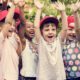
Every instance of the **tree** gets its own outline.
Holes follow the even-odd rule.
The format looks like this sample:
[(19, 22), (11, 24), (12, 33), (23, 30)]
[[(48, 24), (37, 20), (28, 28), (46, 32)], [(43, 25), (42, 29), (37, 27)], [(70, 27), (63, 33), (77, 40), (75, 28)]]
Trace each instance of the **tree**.
[[(80, 0), (50, 0), (52, 1), (48, 0), (40, 0), (43, 4), (44, 2), (44, 8), (43, 6), (41, 18), (45, 16), (45, 15), (54, 16), (56, 17), (61, 21), (59, 12), (51, 5), (53, 3), (51, 2), (59, 1), (65, 4), (66, 6), (66, 11), (67, 15), (71, 15), (72, 14), (72, 10), (71, 12), (70, 8), (68, 8), (68, 4), (69, 5), (78, 1), (80, 1)], [(29, 7), (29, 9), (26, 9), (25, 13), (26, 19), (27, 19), (33, 22), (34, 20), (35, 15), (36, 11), (36, 9), (34, 5), (33, 0), (24, 0), (26, 1), (26, 5), (30, 6)], [(59, 32), (61, 28), (61, 23), (60, 21), (59, 28)]]

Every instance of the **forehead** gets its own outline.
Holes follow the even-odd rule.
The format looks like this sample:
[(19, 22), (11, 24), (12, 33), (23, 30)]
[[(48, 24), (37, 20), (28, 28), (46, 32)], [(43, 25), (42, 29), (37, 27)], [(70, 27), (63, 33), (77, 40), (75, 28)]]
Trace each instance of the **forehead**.
[(34, 26), (32, 22), (26, 22), (26, 27), (29, 26)]
[(53, 23), (48, 23), (44, 24), (43, 28), (47, 28), (51, 27), (56, 28), (55, 24)]

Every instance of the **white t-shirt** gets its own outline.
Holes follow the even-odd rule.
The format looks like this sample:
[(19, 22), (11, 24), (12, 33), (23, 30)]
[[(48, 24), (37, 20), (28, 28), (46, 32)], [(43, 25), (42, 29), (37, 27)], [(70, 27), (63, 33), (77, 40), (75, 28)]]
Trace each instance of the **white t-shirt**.
[(2, 33), (0, 33), (0, 80), (3, 80), (3, 75), (2, 70), (2, 66), (1, 62), (2, 54), (3, 47), (4, 37)]
[(26, 46), (23, 52), (22, 53), (22, 67), (21, 72), (20, 72), (22, 76), (27, 77), (36, 77), (36, 73), (38, 60), (38, 57), (36, 52), (32, 52), (32, 50), (30, 48), (28, 40), (26, 40)]
[[(3, 79), (5, 79), (5, 80), (18, 80), (18, 63), (19, 63), (18, 55), (17, 55), (16, 49), (17, 47), (14, 47), (18, 45), (16, 42), (14, 36), (11, 37), (11, 38), (9, 38), (8, 39), (6, 38), (3, 40), (3, 42), (0, 42), (1, 43), (3, 44), (3, 48), (1, 53), (1, 60), (0, 63), (1, 63), (2, 74), (3, 73)], [(3, 37), (5, 37), (3, 35), (1, 32), (0, 34), (2, 34)], [(0, 40), (2, 40), (2, 38), (0, 37)], [(13, 44), (15, 44), (13, 45)], [(14, 45), (16, 45), (14, 46)]]
[(48, 45), (50, 44), (46, 44), (48, 43), (41, 37), (38, 47), (39, 60), (38, 67), (38, 75), (36, 76), (38, 76), (37, 80), (63, 80), (67, 77), (65, 77), (65, 73), (63, 61), (62, 56), (61, 47), (59, 38), (55, 39), (55, 40), (52, 44)]

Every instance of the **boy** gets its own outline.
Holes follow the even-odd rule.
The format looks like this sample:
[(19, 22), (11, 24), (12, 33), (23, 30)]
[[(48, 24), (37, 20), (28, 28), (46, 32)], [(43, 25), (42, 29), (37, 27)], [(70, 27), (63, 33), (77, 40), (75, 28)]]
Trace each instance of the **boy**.
[(0, 51), (1, 55), (0, 58), (1, 56), (0, 64), (2, 72), (2, 76), (3, 80), (18, 80), (18, 64), (19, 60), (18, 59), (19, 57), (18, 56), (21, 52), (22, 48), (20, 40), (15, 31), (16, 31), (15, 28), (13, 19), (14, 11), (15, 8), (13, 4), (9, 12), (8, 11), (8, 15), (7, 15), (5, 23), (3, 23), (2, 28), (0, 34), (0, 45), (1, 53)]
[[(44, 17), (41, 21), (39, 25), (41, 10), (42, 6), (39, 2), (39, 1), (34, 0), (36, 1), (35, 5), (37, 5), (37, 10), (38, 8), (35, 19), (35, 24), (34, 22), (35, 26), (35, 34), (36, 40), (38, 44), (38, 54), (39, 58), (38, 67), (38, 75), (37, 79), (40, 80), (65, 80), (65, 73), (64, 66), (62, 58), (61, 45), (60, 40), (63, 40), (64, 38), (65, 32), (66, 32), (64, 27), (62, 29), (61, 35), (60, 36), (61, 38), (55, 36), (57, 35), (58, 21), (56, 18), (52, 17)], [(66, 21), (67, 21), (66, 19), (65, 12), (65, 8), (60, 2), (59, 4), (61, 11), (61, 15), (62, 19), (63, 27), (64, 25), (65, 27), (67, 26)], [(64, 24), (63, 22), (64, 20), (65, 22)], [(63, 32), (64, 34), (64, 35), (62, 34)]]

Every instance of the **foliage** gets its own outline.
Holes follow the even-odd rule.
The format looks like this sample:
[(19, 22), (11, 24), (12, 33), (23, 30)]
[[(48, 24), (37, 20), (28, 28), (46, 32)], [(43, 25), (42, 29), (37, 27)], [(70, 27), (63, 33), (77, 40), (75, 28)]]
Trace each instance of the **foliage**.
[[(43, 7), (42, 12), (41, 18), (45, 16), (45, 15), (54, 16), (58, 18), (59, 19), (60, 19), (60, 15), (58, 11), (54, 8), (53, 8), (51, 4), (53, 3), (49, 0), (39, 0), (43, 3), (44, 3), (45, 6)], [(34, 5), (33, 0), (25, 0), (27, 5), (29, 5), (31, 7), (26, 13), (25, 11), (26, 17), (26, 18), (33, 22), (34, 20), (35, 15), (36, 11), (36, 9)], [(58, 1), (59, 1), (65, 4), (66, 5), (66, 11), (67, 15), (71, 15), (72, 13), (72, 11), (68, 8), (67, 7), (69, 5), (76, 2), (76, 1), (80, 1), (78, 0), (57, 0)], [(61, 23), (58, 25), (61, 26)], [(60, 27), (59, 31), (61, 29)], [(54, 0), (52, 0), (54, 1), (56, 1)]]

